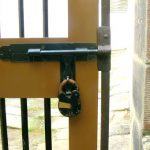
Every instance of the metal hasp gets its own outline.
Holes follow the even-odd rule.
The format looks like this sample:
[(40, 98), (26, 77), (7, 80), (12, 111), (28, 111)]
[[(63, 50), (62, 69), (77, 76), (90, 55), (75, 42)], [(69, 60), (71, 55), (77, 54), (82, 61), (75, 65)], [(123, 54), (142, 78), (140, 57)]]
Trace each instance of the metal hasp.
[(59, 100), (58, 107), (61, 114), (67, 117), (73, 117), (77, 116), (80, 113), (81, 107), (80, 97), (79, 90), (78, 86), (75, 80), (75, 56), (71, 55), (62, 55), (60, 63), (61, 82), (60, 84), (58, 98)]
[(70, 79), (74, 79), (75, 81), (75, 57), (72, 55), (68, 55), (64, 56), (64, 54), (61, 58), (60, 63), (60, 71), (61, 75), (60, 79), (61, 77), (61, 82), (65, 79), (69, 78)]

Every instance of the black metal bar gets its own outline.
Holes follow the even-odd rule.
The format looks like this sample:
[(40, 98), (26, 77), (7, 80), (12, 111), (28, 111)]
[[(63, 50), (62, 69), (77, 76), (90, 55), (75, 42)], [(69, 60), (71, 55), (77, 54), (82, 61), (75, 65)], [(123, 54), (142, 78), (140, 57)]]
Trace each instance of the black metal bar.
[(27, 99), (25, 98), (21, 98), (21, 113), (22, 127), (22, 140), (23, 150), (29, 150), (29, 143), (28, 128), (28, 119), (27, 104)]
[[(60, 57), (63, 55), (74, 53), (75, 57), (76, 57), (76, 61), (80, 61), (81, 60), (85, 61), (90, 60), (96, 60), (96, 55), (94, 54), (98, 53), (97, 50), (98, 46), (94, 43), (50, 43), (48, 44), (14, 44), (7, 46), (0, 47), (0, 60), (15, 61), (25, 61), (23, 62), (37, 61), (37, 59), (38, 57), (38, 61), (60, 61)], [(41, 52), (42, 50), (42, 54), (41, 56)], [(35, 56), (36, 58), (34, 58)]]
[(102, 88), (101, 92), (102, 90), (101, 95), (101, 150), (108, 150), (109, 148), (109, 88), (110, 76), (110, 72), (108, 71), (106, 72), (102, 71), (101, 74), (101, 90)]
[(102, 26), (110, 26), (110, 0), (101, 0), (101, 8), (102, 22)]
[(22, 0), (18, 0), (19, 16), (19, 35), (20, 37), (24, 37), (24, 1)]
[[(27, 103), (27, 99), (25, 98), (21, 98), (21, 113), (22, 129), (22, 140), (23, 150), (29, 150), (29, 143), (28, 128), (28, 118)], [(20, 37), (24, 37), (24, 0), (18, 0), (19, 14), (19, 35)]]
[(44, 98), (44, 112), (45, 126), (45, 140), (46, 150), (52, 150), (52, 141), (51, 126), (51, 105), (50, 98)]
[(6, 112), (5, 103), (5, 99), (4, 98), (0, 98), (0, 114), (1, 128), (1, 134), (2, 146), (2, 150), (8, 150), (8, 140), (7, 127)]
[[(46, 150), (52, 150), (52, 141), (51, 126), (51, 105), (50, 98), (44, 98), (44, 111), (45, 127), (45, 144)], [(43, 37), (48, 37), (48, 0), (43, 0)]]
[[(108, 150), (109, 148), (109, 93), (110, 75), (110, 66), (111, 54), (110, 39), (111, 39), (109, 27), (110, 27), (110, 0), (101, 0), (101, 3), (102, 27), (100, 30), (98, 37), (98, 45), (101, 50), (100, 54), (98, 57), (98, 68), (101, 72), (101, 94), (101, 144), (100, 149), (103, 150)], [(103, 32), (105, 33), (100, 33)], [(106, 47), (107, 46), (109, 47)]]
[(48, 0), (43, 0), (43, 35), (44, 37), (48, 37)]

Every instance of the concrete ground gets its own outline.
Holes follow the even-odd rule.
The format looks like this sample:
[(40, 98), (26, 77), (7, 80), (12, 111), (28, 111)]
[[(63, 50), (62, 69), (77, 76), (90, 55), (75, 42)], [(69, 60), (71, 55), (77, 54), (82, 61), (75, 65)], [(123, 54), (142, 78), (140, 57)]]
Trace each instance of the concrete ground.
[[(111, 84), (110, 89), (110, 139), (109, 150), (129, 150), (130, 140), (130, 98), (131, 90), (130, 86), (131, 78), (131, 63), (129, 57), (128, 52), (125, 48), (124, 50), (119, 50), (113, 51), (112, 56)], [(43, 102), (39, 100), (29, 100), (29, 126), (30, 150), (45, 150), (44, 137), (44, 133), (43, 110)], [(15, 103), (9, 100), (7, 103), (9, 107), (7, 108), (8, 126), (9, 126), (8, 131), (10, 150), (21, 150), (22, 140), (21, 142), (20, 115), (20, 109), (18, 100), (15, 101)], [(53, 142), (53, 146), (54, 150), (68, 150), (68, 119), (61, 116), (55, 106), (58, 100), (54, 99), (55, 102), (51, 105), (53, 106), (52, 113), (52, 120)], [(101, 100), (99, 97), (99, 106)], [(0, 149), (2, 149), (1, 144), (0, 145)], [(100, 88), (99, 91), (100, 94)], [(100, 126), (100, 120), (99, 123)]]

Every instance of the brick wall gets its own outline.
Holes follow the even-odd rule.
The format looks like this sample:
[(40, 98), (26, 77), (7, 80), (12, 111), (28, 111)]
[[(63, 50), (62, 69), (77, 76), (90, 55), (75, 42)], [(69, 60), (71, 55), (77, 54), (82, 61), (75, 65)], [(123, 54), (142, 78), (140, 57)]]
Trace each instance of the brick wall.
[(146, 57), (147, 63), (150, 63), (150, 0), (148, 0), (147, 3), (147, 50)]
[(135, 37), (134, 45), (134, 49), (133, 78), (133, 97), (131, 111), (132, 115), (131, 136), (132, 136), (131, 141), (132, 139), (131, 145), (131, 149), (136, 150), (141, 150), (143, 149), (142, 142), (142, 138), (143, 134), (150, 134), (150, 0), (135, 0), (135, 30), (134, 39)]
[(147, 47), (146, 51), (145, 66), (145, 73), (146, 71), (145, 80), (145, 84), (144, 89), (145, 87), (144, 96), (144, 131), (149, 132), (150, 132), (150, 0), (147, 0), (147, 14), (146, 12), (147, 16), (147, 26), (146, 31), (147, 29), (147, 37), (146, 35), (147, 40), (146, 43)]

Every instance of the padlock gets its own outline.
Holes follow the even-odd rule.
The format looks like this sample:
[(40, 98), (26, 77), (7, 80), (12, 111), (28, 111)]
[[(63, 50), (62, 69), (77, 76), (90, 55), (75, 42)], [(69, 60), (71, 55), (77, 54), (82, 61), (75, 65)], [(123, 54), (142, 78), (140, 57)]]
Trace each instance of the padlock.
[(61, 114), (67, 117), (72, 117), (77, 116), (80, 112), (81, 108), (80, 97), (78, 86), (76, 82), (72, 79), (66, 79), (62, 81), (59, 88), (59, 92), (58, 96), (59, 100), (58, 107)]

